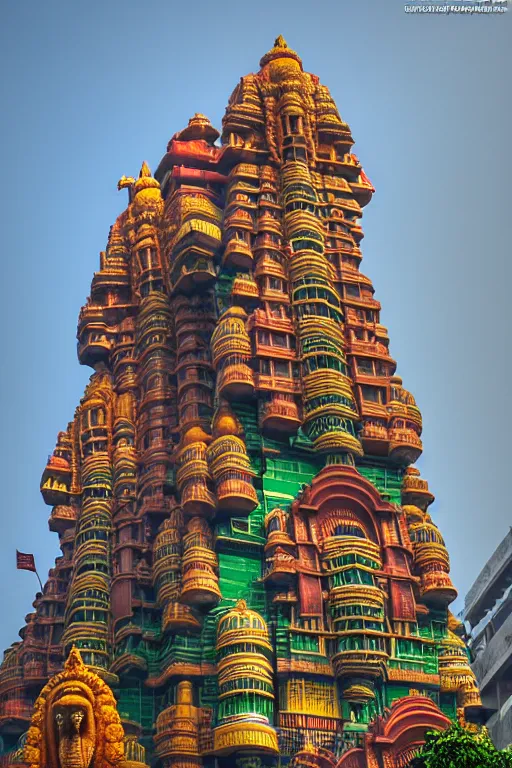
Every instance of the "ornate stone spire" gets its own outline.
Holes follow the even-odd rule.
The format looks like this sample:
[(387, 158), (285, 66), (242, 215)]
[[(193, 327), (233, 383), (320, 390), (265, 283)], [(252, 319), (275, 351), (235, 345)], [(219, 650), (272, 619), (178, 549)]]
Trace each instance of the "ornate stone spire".
[(260, 67), (263, 68), (271, 61), (282, 58), (289, 58), (294, 60), (300, 64), (300, 68), (302, 69), (302, 60), (296, 52), (290, 48), (282, 35), (279, 35), (275, 40), (273, 48), (263, 56), (260, 62)]

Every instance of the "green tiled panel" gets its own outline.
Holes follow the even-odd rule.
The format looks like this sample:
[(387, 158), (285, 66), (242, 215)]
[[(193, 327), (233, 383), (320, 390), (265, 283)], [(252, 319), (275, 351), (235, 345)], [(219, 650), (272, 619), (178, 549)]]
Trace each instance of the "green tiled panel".
[(440, 707), (444, 714), (451, 719), (454, 720), (456, 719), (456, 698), (454, 694), (440, 694)]
[(228, 604), (234, 605), (237, 600), (244, 599), (250, 608), (261, 610), (265, 608), (265, 592), (262, 580), (262, 562), (259, 553), (252, 555), (244, 553), (243, 557), (235, 552), (231, 553), (219, 552), (220, 587), (223, 599)]
[(391, 503), (400, 505), (401, 501), (401, 497), (402, 471), (398, 469), (383, 468), (372, 466), (358, 466), (358, 471), (376, 487), (381, 494), (387, 494)]

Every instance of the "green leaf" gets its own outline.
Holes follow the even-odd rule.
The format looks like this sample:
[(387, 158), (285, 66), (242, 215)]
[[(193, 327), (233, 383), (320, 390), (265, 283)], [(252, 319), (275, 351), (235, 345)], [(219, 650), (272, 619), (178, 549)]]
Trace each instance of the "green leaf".
[(458, 724), (454, 724), (447, 730), (440, 732), (427, 732), (425, 739), (425, 744), (418, 754), (409, 764), (409, 768), (512, 768), (512, 752), (508, 750), (500, 751), (495, 748), (486, 729), (482, 729), (474, 734)]

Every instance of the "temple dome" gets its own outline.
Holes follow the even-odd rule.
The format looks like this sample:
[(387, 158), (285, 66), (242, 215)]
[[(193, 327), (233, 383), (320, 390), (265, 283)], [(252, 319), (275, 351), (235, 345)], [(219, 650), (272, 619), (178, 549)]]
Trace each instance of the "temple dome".
[(302, 61), (296, 52), (289, 48), (287, 43), (282, 35), (279, 35), (275, 40), (273, 48), (262, 57), (260, 61), (260, 67), (262, 68), (271, 62), (281, 59), (289, 59), (297, 63), (302, 71)]
[(265, 639), (268, 645), (268, 631), (266, 622), (262, 616), (254, 610), (248, 609), (245, 600), (239, 600), (235, 607), (222, 616), (218, 623), (217, 636), (217, 647), (222, 646), (226, 642), (233, 642), (232, 635), (240, 630), (246, 639), (246, 635), (251, 635), (251, 640), (255, 633), (259, 639)]
[(173, 135), (173, 140), (183, 141), (204, 140), (209, 143), (213, 143), (219, 138), (220, 134), (212, 125), (208, 117), (199, 113), (197, 113), (189, 119), (187, 127)]

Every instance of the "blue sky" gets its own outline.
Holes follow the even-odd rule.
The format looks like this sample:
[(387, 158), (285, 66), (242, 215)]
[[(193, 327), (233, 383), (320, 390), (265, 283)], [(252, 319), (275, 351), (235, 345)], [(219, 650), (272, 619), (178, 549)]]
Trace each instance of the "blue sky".
[(126, 193), (116, 191), (121, 175), (136, 175), (144, 159), (155, 169), (171, 136), (198, 110), (219, 126), (229, 96), (241, 76), (254, 70), (279, 33), (302, 55), (304, 66), (329, 87), (356, 140), (355, 150), (378, 192), (364, 214), (363, 271), (372, 278), (403, 383), (415, 395), (424, 417), (424, 456), (418, 464), (438, 499), (431, 510), (445, 537), (451, 555), (453, 580), (463, 596), (510, 525), (510, 319), (509, 302), (511, 222), (510, 181), (512, 169), (510, 79), (512, 72), (512, 14), (476, 16), (406, 14), (399, 0), (263, 0), (253, 3), (164, 2), (28, 0), (3, 4), (0, 34), (3, 178), (1, 187), (3, 295), (0, 307), (2, 327), (2, 532), (0, 547), (1, 596), (0, 648), (15, 640), (38, 587), (33, 574), (15, 571), (15, 548), (35, 553), (42, 579), (59, 553), (57, 536), (46, 529), (49, 511), (39, 495), (39, 479), (58, 432), (72, 417), (90, 373), (76, 359), (75, 325), (111, 224), (126, 204)]

